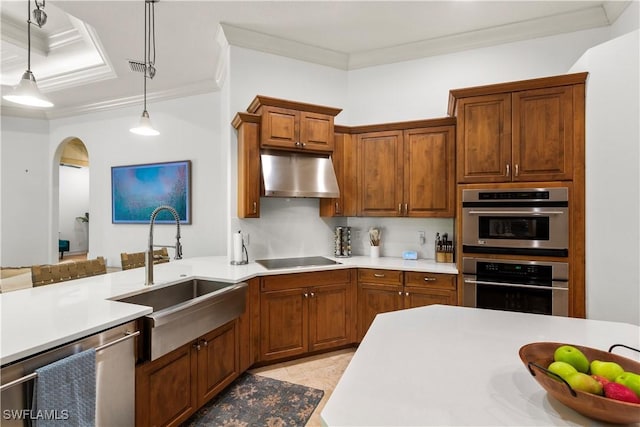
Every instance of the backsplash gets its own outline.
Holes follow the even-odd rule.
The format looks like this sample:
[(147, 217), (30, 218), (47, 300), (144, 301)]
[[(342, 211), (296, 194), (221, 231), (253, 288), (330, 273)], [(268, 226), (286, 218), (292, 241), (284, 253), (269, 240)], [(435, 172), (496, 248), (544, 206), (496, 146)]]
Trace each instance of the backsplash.
[[(329, 256), (333, 254), (333, 244), (334, 228), (339, 225), (352, 227), (352, 255), (369, 255), (368, 231), (370, 227), (376, 227), (382, 230), (381, 249), (381, 256), (401, 257), (404, 250), (415, 250), (421, 259), (435, 259), (434, 241), (436, 233), (448, 233), (453, 236), (454, 222), (453, 218), (374, 218), (370, 217), (328, 218), (320, 217), (318, 211), (319, 199), (307, 198), (261, 198), (261, 217), (257, 219), (232, 219), (231, 232), (241, 230), (245, 236), (249, 236), (248, 252), (250, 261), (257, 259), (311, 256), (316, 255)], [(426, 240), (424, 246), (419, 243), (418, 231), (424, 231)]]

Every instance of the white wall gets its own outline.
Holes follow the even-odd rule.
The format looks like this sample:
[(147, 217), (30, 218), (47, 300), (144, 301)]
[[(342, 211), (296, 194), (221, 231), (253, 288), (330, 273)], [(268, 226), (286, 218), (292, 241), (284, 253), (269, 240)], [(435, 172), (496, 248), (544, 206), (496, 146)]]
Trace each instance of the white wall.
[[(51, 121), (51, 156), (58, 149), (61, 142), (68, 137), (78, 137), (86, 145), (91, 162), (90, 173), (90, 257), (105, 256), (109, 266), (120, 266), (120, 252), (142, 252), (147, 245), (149, 226), (140, 224), (111, 224), (111, 166), (182, 160), (192, 160), (192, 225), (182, 225), (181, 231), (185, 257), (209, 255), (222, 255), (226, 254), (227, 192), (227, 141), (220, 139), (220, 103), (218, 94), (211, 93), (149, 104), (148, 108), (153, 124), (162, 133), (156, 137), (144, 137), (132, 134), (129, 130), (138, 120), (141, 111), (139, 107), (131, 107), (107, 112), (83, 115)], [(154, 229), (155, 244), (174, 244), (175, 227), (171, 225), (157, 225)]]
[(59, 166), (59, 238), (65, 240), (69, 240), (70, 244), (69, 253), (84, 253), (88, 251), (88, 231), (90, 223), (77, 221), (76, 218), (81, 216), (90, 211), (89, 174), (89, 168), (85, 167), (78, 168), (66, 166)]
[[(48, 263), (49, 254), (53, 247), (48, 234), (50, 221), (48, 209), (49, 201), (49, 161), (48, 157), (49, 123), (45, 120), (30, 119), (2, 116), (0, 146), (0, 176), (1, 217), (0, 230), (1, 252), (0, 265), (4, 267), (14, 267)], [(55, 243), (57, 251), (57, 239)]]
[(625, 35), (590, 49), (574, 66), (575, 71), (589, 70), (586, 99), (586, 275), (587, 317), (592, 318), (640, 324), (640, 128), (638, 120), (640, 116), (639, 86), (640, 66), (640, 30)]

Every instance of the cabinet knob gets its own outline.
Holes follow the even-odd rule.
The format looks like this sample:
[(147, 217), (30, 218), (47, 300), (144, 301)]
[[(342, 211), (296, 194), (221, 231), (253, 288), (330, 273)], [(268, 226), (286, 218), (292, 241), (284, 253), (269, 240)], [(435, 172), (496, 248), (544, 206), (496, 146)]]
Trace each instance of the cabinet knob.
[(255, 200), (253, 203), (253, 212), (254, 214), (257, 213), (257, 203)]
[(295, 144), (293, 144), (297, 147), (300, 147), (301, 145), (301, 143), (299, 142), (295, 142)]
[(405, 296), (409, 296), (409, 292), (405, 292)]
[(208, 341), (204, 339), (201, 342), (204, 347), (208, 347)]
[(197, 342), (193, 344), (192, 347), (198, 351), (200, 351), (201, 347), (199, 343), (200, 342)]
[(507, 162), (506, 167), (506, 172), (505, 176), (509, 177), (510, 175), (510, 166)]
[(424, 277), (424, 281), (435, 281), (438, 279), (429, 277)]
[(315, 293), (313, 292), (311, 292), (310, 295), (312, 298), (315, 297)]
[(401, 290), (400, 292), (399, 290), (398, 295), (402, 296), (402, 294), (403, 294)]
[(385, 277), (385, 274), (377, 273), (376, 274), (375, 272), (374, 277), (381, 278)]
[(305, 292), (304, 295), (305, 298), (308, 298), (309, 294)]
[(408, 215), (408, 203), (405, 203), (404, 206), (404, 214), (407, 215)]

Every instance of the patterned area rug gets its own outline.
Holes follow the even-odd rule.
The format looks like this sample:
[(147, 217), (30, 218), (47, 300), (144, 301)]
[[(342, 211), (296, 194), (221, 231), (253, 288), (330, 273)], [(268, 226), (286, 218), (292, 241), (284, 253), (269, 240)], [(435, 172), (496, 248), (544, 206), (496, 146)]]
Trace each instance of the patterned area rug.
[(202, 408), (183, 424), (182, 427), (207, 426), (244, 427), (264, 426), (269, 427), (304, 426), (323, 396), (324, 391), (256, 375), (245, 373), (237, 379), (219, 395)]

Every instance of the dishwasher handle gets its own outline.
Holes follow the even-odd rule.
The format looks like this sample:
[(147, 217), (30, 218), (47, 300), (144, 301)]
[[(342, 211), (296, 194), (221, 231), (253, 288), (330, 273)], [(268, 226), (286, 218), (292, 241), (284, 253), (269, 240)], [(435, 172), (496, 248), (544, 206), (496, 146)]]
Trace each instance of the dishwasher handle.
[[(96, 352), (100, 351), (117, 344), (129, 339), (140, 335), (140, 331), (133, 332), (126, 332), (124, 336), (113, 341), (102, 345), (95, 348)], [(38, 373), (34, 372), (29, 374), (10, 382), (0, 386), (0, 392), (1, 392), (14, 386), (28, 381), (36, 378)]]

